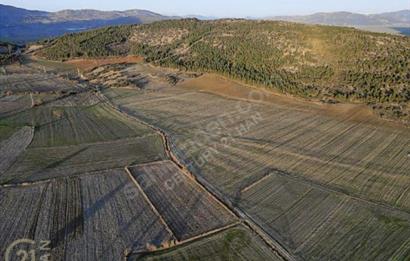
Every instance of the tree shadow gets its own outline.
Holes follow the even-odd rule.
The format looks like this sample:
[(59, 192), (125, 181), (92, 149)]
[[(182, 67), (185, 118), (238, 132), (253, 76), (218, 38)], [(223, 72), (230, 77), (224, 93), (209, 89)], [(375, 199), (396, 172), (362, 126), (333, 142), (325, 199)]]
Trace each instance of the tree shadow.
[[(17, 177), (14, 177), (10, 179), (3, 182), (2, 183), (2, 184), (23, 182), (22, 181), (22, 179), (25, 181), (32, 181), (32, 178), (34, 178), (38, 175), (55, 168), (59, 166), (66, 161), (67, 161), (75, 157), (89, 148), (89, 146), (81, 148), (80, 149), (68, 155), (63, 158), (53, 162), (45, 166), (31, 174), (27, 176), (23, 176), (22, 178)], [(15, 173), (19, 175), (20, 172)]]
[[(80, 192), (78, 198), (72, 193), (68, 193), (68, 197), (64, 198), (66, 200), (66, 204), (74, 203), (70, 202), (71, 198), (76, 198), (80, 201), (79, 205), (81, 210), (80, 210), (78, 215), (72, 219), (60, 229), (50, 235), (51, 240), (52, 248), (56, 248), (61, 245), (68, 240), (75, 239), (77, 234), (83, 234), (83, 228), (85, 222), (93, 217), (113, 198), (114, 198), (119, 191), (125, 187), (125, 183), (120, 184), (115, 188), (96, 201), (93, 205), (88, 208), (84, 210), (83, 207), (83, 198), (81, 188), (80, 180), (78, 178), (68, 181), (68, 184), (73, 183), (73, 180), (77, 180), (78, 189)], [(65, 207), (63, 217), (67, 218), (71, 209)], [(56, 214), (60, 216), (62, 215), (59, 213), (53, 213), (53, 217), (55, 220)], [(58, 200), (58, 196), (54, 195), (52, 196), (57, 198)], [(58, 206), (55, 210), (59, 211)], [(78, 230), (81, 233), (77, 233)], [(64, 222), (68, 220), (63, 220)]]

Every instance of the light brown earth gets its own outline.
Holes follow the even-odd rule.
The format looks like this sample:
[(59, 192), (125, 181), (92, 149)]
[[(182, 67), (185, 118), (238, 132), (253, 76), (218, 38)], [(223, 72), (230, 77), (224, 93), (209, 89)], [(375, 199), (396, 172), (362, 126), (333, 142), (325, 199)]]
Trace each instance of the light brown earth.
[(207, 73), (198, 78), (194, 78), (181, 82), (178, 86), (188, 90), (192, 90), (219, 95), (227, 98), (231, 98), (266, 104), (276, 104), (306, 110), (312, 110), (318, 113), (344, 119), (349, 117), (349, 120), (361, 122), (366, 119), (366, 122), (393, 128), (405, 128), (406, 126), (398, 122), (388, 121), (377, 116), (369, 107), (364, 104), (354, 103), (346, 103), (328, 104), (313, 100), (308, 100), (300, 97), (296, 97), (258, 86), (254, 86), (237, 81), (217, 74)]
[(127, 56), (123, 57), (113, 57), (97, 59), (76, 59), (65, 62), (67, 64), (73, 65), (78, 68), (82, 71), (89, 71), (97, 67), (105, 65), (116, 64), (127, 64), (140, 63), (144, 61), (144, 58), (140, 56)]

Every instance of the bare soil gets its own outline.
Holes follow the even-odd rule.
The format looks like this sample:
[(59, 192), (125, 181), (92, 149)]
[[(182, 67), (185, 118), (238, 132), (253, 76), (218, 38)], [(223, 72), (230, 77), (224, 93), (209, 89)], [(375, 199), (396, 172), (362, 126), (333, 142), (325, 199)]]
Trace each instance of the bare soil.
[(405, 125), (399, 122), (394, 122), (385, 120), (376, 115), (371, 108), (364, 104), (346, 103), (328, 104), (318, 101), (314, 101), (288, 95), (273, 90), (260, 87), (256, 87), (215, 74), (205, 74), (200, 77), (189, 79), (177, 85), (185, 89), (195, 90), (222, 96), (226, 98), (230, 98), (262, 103), (269, 104), (273, 103), (278, 105), (289, 106), (303, 110), (313, 110), (322, 114), (350, 120), (360, 122), (364, 120), (367, 122), (372, 123), (378, 126), (382, 125), (387, 127), (398, 128), (405, 128)]
[(82, 71), (89, 71), (97, 67), (105, 65), (116, 64), (127, 64), (140, 63), (144, 61), (144, 58), (140, 56), (126, 56), (124, 57), (113, 57), (97, 59), (76, 59), (65, 62), (66, 64), (70, 64), (75, 66), (81, 70)]

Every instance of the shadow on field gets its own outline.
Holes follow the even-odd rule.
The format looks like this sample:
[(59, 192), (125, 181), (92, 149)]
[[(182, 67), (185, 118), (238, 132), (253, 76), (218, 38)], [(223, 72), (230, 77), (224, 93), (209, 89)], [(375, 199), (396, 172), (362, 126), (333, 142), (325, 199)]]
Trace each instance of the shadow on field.
[(59, 160), (48, 165), (41, 170), (36, 173), (41, 172), (45, 170), (54, 168), (58, 167), (58, 166), (66, 161), (67, 161), (73, 158), (81, 153), (85, 151), (90, 147), (88, 146), (83, 148), (82, 148), (71, 154)]
[[(84, 200), (80, 192), (80, 197), (76, 197), (71, 193), (64, 199), (67, 201), (67, 205), (71, 203), (70, 201), (74, 198), (80, 201), (79, 204), (81, 208), (79, 215), (73, 218), (60, 229), (51, 235), (52, 243), (52, 248), (55, 248), (59, 246), (63, 243), (69, 240), (75, 238), (69, 238), (73, 235), (79, 230), (79, 227), (84, 227), (84, 223), (88, 220), (95, 216), (104, 207), (125, 185), (125, 183), (119, 185), (111, 191), (104, 195), (91, 206), (84, 210), (83, 207), (82, 200)], [(66, 208), (63, 211), (65, 212), (63, 216), (66, 217), (71, 213), (65, 211), (69, 211), (72, 209)], [(61, 216), (61, 213), (54, 213), (54, 220), (56, 217), (56, 215)], [(81, 233), (84, 232), (80, 228)], [(63, 220), (64, 222), (69, 220)], [(81, 187), (78, 188), (81, 190)], [(80, 183), (80, 181), (77, 182)]]
[[(37, 175), (43, 173), (44, 171), (52, 169), (57, 167), (64, 162), (73, 158), (79, 154), (85, 151), (90, 147), (88, 146), (83, 148), (82, 148), (73, 153), (70, 154), (65, 157), (46, 166), (41, 168), (41, 169), (36, 171), (28, 176), (23, 177), (23, 180), (26, 181), (31, 181), (31, 178), (35, 178), (36, 176)], [(16, 183), (21, 182), (21, 178), (17, 177), (15, 177), (8, 180), (6, 182), (2, 182), (5, 184), (10, 183)]]

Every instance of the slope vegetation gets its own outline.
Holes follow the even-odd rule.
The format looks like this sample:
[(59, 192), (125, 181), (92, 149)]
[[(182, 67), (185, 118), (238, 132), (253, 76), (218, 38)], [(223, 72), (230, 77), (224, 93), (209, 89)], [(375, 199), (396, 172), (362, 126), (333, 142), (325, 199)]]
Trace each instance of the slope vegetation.
[(139, 26), (112, 27), (95, 31), (69, 35), (54, 40), (39, 54), (49, 59), (61, 60), (77, 57), (97, 57), (102, 56), (135, 54), (144, 56), (146, 60), (159, 65), (206, 72), (217, 72), (253, 84), (276, 89), (284, 93), (310, 98), (320, 99), (327, 102), (349, 101), (370, 103), (383, 114), (389, 114), (397, 118), (406, 118), (408, 113), (407, 107), (410, 97), (410, 89), (408, 85), (410, 81), (410, 38), (381, 34), (364, 32), (350, 28), (305, 25), (283, 22), (235, 20), (204, 21), (189, 20), (167, 21)]

